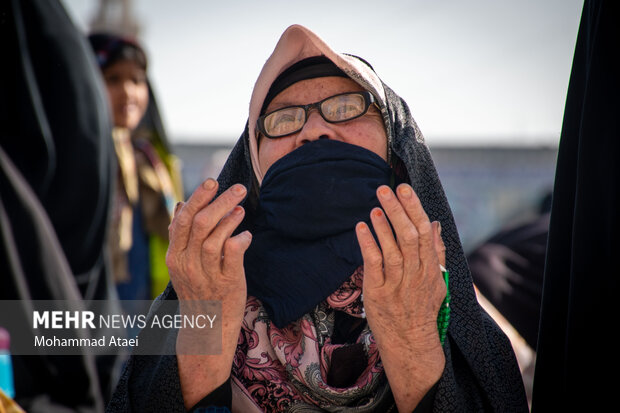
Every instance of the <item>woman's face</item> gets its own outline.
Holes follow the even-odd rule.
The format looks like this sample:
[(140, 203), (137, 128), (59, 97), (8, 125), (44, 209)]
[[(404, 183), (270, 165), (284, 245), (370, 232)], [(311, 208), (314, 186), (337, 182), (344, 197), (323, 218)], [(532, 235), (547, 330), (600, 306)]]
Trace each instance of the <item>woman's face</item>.
[[(275, 139), (260, 137), (258, 153), (260, 168), (263, 174), (267, 172), (268, 168), (279, 159), (307, 142), (319, 139), (333, 139), (360, 146), (373, 152), (387, 160), (387, 137), (382, 117), (375, 106), (371, 105), (367, 113), (360, 117), (346, 122), (335, 124), (326, 122), (316, 110), (310, 110), (307, 121), (301, 131), (291, 135)], [(310, 104), (340, 93), (360, 91), (365, 90), (351, 79), (340, 77), (322, 77), (297, 82), (278, 94), (270, 103), (265, 113), (287, 106)]]
[(141, 67), (131, 60), (121, 60), (108, 67), (103, 71), (103, 75), (107, 90), (113, 116), (114, 124), (117, 127), (124, 127), (131, 130), (135, 129), (146, 111), (148, 103), (148, 89), (145, 72)]

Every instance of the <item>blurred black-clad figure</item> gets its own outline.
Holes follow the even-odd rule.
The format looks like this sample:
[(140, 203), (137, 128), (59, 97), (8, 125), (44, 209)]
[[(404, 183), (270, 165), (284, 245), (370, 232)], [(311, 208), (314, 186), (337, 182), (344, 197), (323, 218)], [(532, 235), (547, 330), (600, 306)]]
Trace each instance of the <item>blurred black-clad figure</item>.
[(532, 410), (536, 412), (565, 411), (608, 411), (618, 404), (616, 373), (620, 358), (614, 347), (617, 328), (617, 300), (620, 275), (618, 260), (620, 249), (620, 86), (620, 61), (617, 55), (620, 48), (620, 3), (615, 0), (585, 1), (576, 47), (566, 104), (557, 164), (543, 292)]
[(550, 215), (551, 194), (548, 194), (542, 201), (537, 215), (526, 222), (500, 230), (469, 254), (467, 258), (474, 283), (482, 294), (498, 310), (526, 341), (528, 346), (535, 350), (537, 342), (544, 267)]
[(510, 339), (518, 361), (529, 403), (531, 403), (532, 386), (536, 356), (536, 348), (539, 322), (544, 270), (551, 206), (551, 192), (542, 199), (536, 215), (524, 222), (503, 229), (493, 235), (470, 253), (467, 258), (474, 283), (477, 288), (481, 304), (496, 320)]
[[(113, 150), (110, 135), (111, 125), (103, 88), (95, 62), (85, 38), (79, 33), (58, 1), (8, 0), (0, 4), (0, 52), (3, 74), (0, 79), (0, 299), (24, 299), (24, 308), (15, 308), (15, 317), (25, 319), (28, 299), (51, 300), (108, 299), (115, 294), (107, 268), (107, 258), (103, 248), (112, 191)], [(96, 359), (90, 354), (69, 357), (30, 356), (13, 357), (17, 401), (29, 412), (81, 411), (96, 412), (104, 410), (106, 389), (110, 387), (110, 369), (115, 360)]]

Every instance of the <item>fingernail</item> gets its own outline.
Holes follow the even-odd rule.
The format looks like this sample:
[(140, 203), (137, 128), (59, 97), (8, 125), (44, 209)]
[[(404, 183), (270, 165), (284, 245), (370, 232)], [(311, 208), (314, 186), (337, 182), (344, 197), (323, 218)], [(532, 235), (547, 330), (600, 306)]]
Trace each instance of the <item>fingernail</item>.
[(243, 232), (239, 235), (242, 235), (248, 242), (252, 240), (252, 234), (247, 230)]
[(232, 187), (233, 194), (240, 196), (245, 194), (246, 192), (246, 190), (244, 186), (239, 184), (237, 184)]
[(438, 234), (441, 235), (442, 227), (441, 228), (441, 224), (438, 220), (437, 222), (438, 230)]
[(412, 192), (411, 188), (407, 185), (400, 185), (398, 189), (400, 195), (405, 198), (409, 198), (412, 196)]
[(372, 214), (376, 217), (381, 217), (383, 216), (383, 212), (380, 208), (376, 208), (372, 210)]
[(243, 208), (241, 206), (237, 206), (233, 209), (232, 213), (235, 215), (239, 215), (243, 212)]
[(391, 196), (391, 191), (389, 187), (385, 186), (381, 186), (378, 190), (378, 195), (385, 199), (389, 199)]
[(359, 222), (357, 225), (358, 230), (363, 233), (365, 233), (369, 231), (368, 225), (364, 222)]
[(213, 179), (209, 178), (203, 184), (204, 189), (208, 190), (212, 190), (215, 188), (216, 184), (216, 183)]
[(173, 216), (175, 216), (184, 203), (181, 200), (180, 202), (176, 202), (178, 203), (176, 204), (174, 209)]

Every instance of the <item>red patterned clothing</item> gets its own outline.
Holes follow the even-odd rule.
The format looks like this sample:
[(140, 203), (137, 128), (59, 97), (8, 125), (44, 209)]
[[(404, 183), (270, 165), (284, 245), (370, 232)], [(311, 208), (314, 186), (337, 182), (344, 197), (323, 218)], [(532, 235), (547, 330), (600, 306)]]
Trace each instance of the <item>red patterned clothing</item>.
[[(387, 384), (376, 344), (365, 320), (362, 299), (362, 286), (363, 274), (361, 266), (344, 284), (311, 312), (280, 330), (271, 323), (266, 312), (257, 298), (249, 297), (246, 306), (245, 315), (233, 365), (233, 375), (236, 381), (263, 411), (274, 412), (284, 412), (325, 407), (350, 406), (352, 411), (369, 411), (386, 398)], [(356, 318), (345, 324), (358, 324), (359, 334), (349, 342), (336, 344), (334, 327), (343, 314)], [(331, 374), (344, 368), (339, 361), (354, 358), (352, 365), (360, 365), (354, 377), (343, 380), (341, 374)]]

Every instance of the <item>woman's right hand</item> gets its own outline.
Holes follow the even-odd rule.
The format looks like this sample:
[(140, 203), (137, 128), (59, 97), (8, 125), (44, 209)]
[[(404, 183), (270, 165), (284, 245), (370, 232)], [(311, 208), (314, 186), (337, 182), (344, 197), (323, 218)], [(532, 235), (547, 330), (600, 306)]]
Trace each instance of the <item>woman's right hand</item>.
[(233, 237), (232, 234), (244, 217), (244, 210), (239, 204), (244, 198), (247, 192), (245, 187), (240, 184), (233, 185), (214, 200), (218, 185), (214, 179), (207, 179), (192, 195), (187, 202), (178, 206), (169, 228), (170, 243), (165, 261), (169, 269), (171, 280), (179, 300), (222, 300), (222, 306), (234, 308), (237, 315), (243, 315), (246, 298), (246, 285), (243, 264), (243, 256), (251, 241), (251, 235), (248, 230)]
[[(216, 198), (218, 184), (214, 179), (208, 179), (193, 193), (187, 202), (178, 206), (169, 228), (170, 242), (166, 258), (171, 280), (180, 301), (181, 312), (188, 311), (185, 304), (195, 300), (219, 300), (222, 305), (222, 353), (217, 355), (191, 355), (177, 354), (182, 389), (186, 407), (190, 407), (225, 381), (229, 377), (243, 317), (247, 296), (243, 257), (251, 242), (251, 234), (247, 231), (231, 236), (244, 217), (244, 210), (239, 204), (244, 198), (247, 192), (246, 188), (239, 184), (234, 185)], [(195, 340), (196, 329), (190, 330), (180, 329), (177, 341), (177, 351), (183, 340)]]

